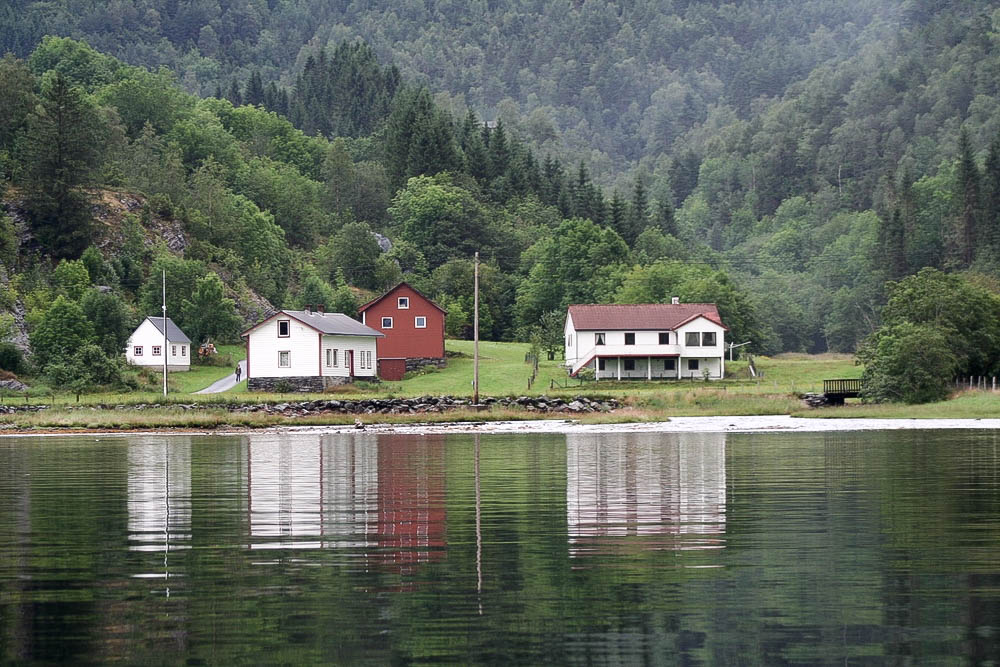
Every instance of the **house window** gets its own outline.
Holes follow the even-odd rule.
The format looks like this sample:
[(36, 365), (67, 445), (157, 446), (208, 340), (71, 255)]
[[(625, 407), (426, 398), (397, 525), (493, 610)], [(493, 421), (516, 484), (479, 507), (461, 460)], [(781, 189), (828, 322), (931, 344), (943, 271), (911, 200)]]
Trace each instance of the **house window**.
[(702, 335), (702, 346), (716, 346), (716, 332), (704, 332)]
[(635, 345), (635, 332), (629, 332), (624, 334), (624, 345)]
[(598, 368), (601, 372), (606, 370), (606, 359), (604, 358), (599, 358), (598, 361)]
[(687, 332), (685, 335), (685, 345), (693, 347), (696, 346), (700, 346), (700, 332)]
[(669, 332), (659, 332), (659, 345), (670, 345), (670, 336)]
[(626, 358), (628, 359), (624, 359), (624, 371), (635, 371), (635, 360), (630, 358)]
[(699, 370), (699, 359), (688, 359), (688, 371), (695, 371)]
[(290, 368), (290, 351), (278, 351), (279, 356), (278, 363), (279, 368)]
[(134, 346), (133, 355), (136, 356), (142, 356), (143, 354), (143, 346)]
[(290, 337), (290, 320), (278, 320), (277, 325), (278, 337)]
[(185, 358), (186, 354), (187, 349), (186, 345), (182, 345), (181, 348), (181, 356)]
[(573, 345), (573, 334), (570, 334), (567, 338), (567, 347), (572, 347)]
[(372, 361), (372, 353), (373, 352), (370, 351), (366, 352), (367, 360), (367, 366), (368, 370), (373, 368)]
[(171, 356), (177, 357), (177, 347), (176, 345), (172, 345), (171, 348)]
[(398, 297), (398, 309), (409, 309), (409, 301), (408, 297)]
[(669, 358), (671, 359), (664, 359), (664, 370), (669, 371), (674, 371), (676, 368), (676, 363), (675, 359)]
[(381, 328), (385, 329), (389, 329), (393, 328), (393, 317), (381, 317)]
[(416, 316), (414, 322), (415, 328), (426, 328), (426, 317), (422, 316)]
[(328, 347), (325, 351), (325, 360), (326, 358), (325, 364), (328, 368), (332, 366), (332, 354), (333, 350)]
[(605, 345), (605, 333), (595, 333), (595, 345)]
[(161, 354), (161, 346), (152, 346), (152, 356), (160, 356)]

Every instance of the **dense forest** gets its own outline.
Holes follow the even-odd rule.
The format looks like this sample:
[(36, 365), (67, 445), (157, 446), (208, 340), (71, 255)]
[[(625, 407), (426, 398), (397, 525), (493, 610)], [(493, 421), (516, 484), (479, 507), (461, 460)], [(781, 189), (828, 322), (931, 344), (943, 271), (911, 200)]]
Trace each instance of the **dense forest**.
[[(700, 2), (624, 0), (615, 3), (518, 1), (369, 3), (285, 1), (151, 0), (33, 2), (14, 0), (0, 11), (0, 147), (6, 216), (0, 235), (6, 337), (25, 347), (27, 331), (38, 370), (59, 366), (73, 347), (51, 333), (70, 320), (91, 325), (79, 335), (92, 356), (114, 354), (137, 316), (156, 313), (157, 275), (167, 270), (172, 314), (198, 337), (228, 338), (271, 307), (321, 303), (349, 313), (358, 299), (405, 279), (447, 308), (449, 335), (469, 336), (473, 252), (484, 257), (482, 335), (499, 340), (547, 337), (557, 345), (564, 306), (581, 302), (711, 301), (718, 303), (734, 340), (757, 352), (853, 350), (882, 325), (883, 310), (899, 281), (928, 267), (995, 295), (1000, 259), (1000, 13), (986, 1), (897, 0)], [(8, 344), (0, 359), (5, 368), (20, 363)]]

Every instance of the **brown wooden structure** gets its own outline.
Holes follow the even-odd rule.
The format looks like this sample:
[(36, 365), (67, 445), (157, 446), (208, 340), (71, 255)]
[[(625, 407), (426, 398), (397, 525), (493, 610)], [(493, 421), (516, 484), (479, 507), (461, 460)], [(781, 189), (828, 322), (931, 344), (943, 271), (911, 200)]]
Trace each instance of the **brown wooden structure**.
[(857, 398), (860, 394), (862, 387), (862, 379), (832, 379), (823, 381), (823, 393), (829, 403), (835, 405), (843, 405), (846, 398)]

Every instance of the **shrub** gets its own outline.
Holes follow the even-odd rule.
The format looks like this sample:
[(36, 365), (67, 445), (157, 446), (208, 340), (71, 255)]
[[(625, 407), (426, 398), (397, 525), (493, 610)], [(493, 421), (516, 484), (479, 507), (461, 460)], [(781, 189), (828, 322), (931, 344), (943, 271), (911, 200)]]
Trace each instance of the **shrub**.
[(13, 343), (0, 343), (0, 369), (6, 370), (19, 375), (25, 371), (25, 363), (23, 353)]

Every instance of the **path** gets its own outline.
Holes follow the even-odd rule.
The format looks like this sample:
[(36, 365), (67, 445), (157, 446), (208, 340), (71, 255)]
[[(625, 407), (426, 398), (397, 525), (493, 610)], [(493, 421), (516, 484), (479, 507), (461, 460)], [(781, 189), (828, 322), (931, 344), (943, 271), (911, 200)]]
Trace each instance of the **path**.
[[(235, 387), (237, 383), (235, 372), (224, 377), (205, 388), (193, 393), (200, 394), (207, 394), (224, 392)], [(238, 364), (241, 374), (241, 380), (246, 378), (246, 362), (241, 360)]]

